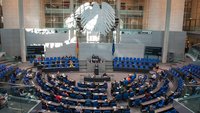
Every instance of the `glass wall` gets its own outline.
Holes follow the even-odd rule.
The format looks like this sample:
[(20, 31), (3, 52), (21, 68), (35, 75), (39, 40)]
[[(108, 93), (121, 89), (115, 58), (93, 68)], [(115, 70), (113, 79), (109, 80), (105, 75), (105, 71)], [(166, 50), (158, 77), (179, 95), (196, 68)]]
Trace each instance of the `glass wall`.
[(143, 15), (144, 0), (121, 0), (120, 15), (121, 20), (122, 24), (122, 27), (120, 28), (127, 29), (142, 29)]
[[(142, 29), (143, 15), (144, 0), (121, 0), (121, 3), (119, 3), (120, 7), (120, 11), (119, 12), (121, 20), (120, 22), (121, 24), (121, 28), (124, 29)], [(45, 0), (45, 26), (48, 28), (63, 28), (64, 26), (64, 19), (70, 15), (74, 10), (72, 9), (70, 9), (70, 0)], [(73, 8), (76, 9), (82, 4), (86, 2), (90, 2), (94, 1), (99, 2), (105, 2), (109, 3), (116, 11), (117, 1), (115, 0), (75, 0), (77, 1), (73, 1)]]
[(70, 15), (70, 10), (69, 12), (70, 6), (70, 0), (46, 0), (44, 6), (45, 4), (45, 26), (48, 28), (62, 28), (64, 25), (64, 19)]
[(185, 6), (184, 17), (183, 30), (188, 31), (200, 31), (200, 0), (185, 0)]

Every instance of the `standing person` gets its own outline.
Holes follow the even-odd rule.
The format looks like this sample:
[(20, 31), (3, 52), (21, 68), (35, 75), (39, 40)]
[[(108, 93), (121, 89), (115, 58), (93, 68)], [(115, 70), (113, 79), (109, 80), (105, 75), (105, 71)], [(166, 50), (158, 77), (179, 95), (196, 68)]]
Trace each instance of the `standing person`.
[(80, 103), (77, 103), (79, 104), (75, 107), (75, 111), (81, 113), (83, 113), (82, 107)]

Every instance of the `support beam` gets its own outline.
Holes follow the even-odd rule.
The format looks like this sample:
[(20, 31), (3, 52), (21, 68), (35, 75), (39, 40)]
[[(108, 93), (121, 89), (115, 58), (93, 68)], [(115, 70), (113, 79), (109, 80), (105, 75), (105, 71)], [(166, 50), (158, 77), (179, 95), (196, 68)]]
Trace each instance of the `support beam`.
[(70, 0), (70, 8), (71, 12), (74, 12), (74, 0)]
[(116, 42), (119, 43), (120, 41), (120, 10), (121, 4), (121, 0), (117, 0), (116, 3), (116, 11), (117, 9), (116, 14), (117, 12), (116, 16), (119, 18), (119, 22), (118, 25), (116, 29)]
[(162, 55), (162, 63), (166, 63), (167, 61), (168, 50), (169, 42), (169, 36), (170, 22), (171, 8), (171, 0), (167, 0), (166, 13), (165, 27), (164, 36), (163, 46)]
[(18, 0), (18, 4), (19, 16), (19, 21), (20, 35), (20, 47), (21, 45), (20, 49), (21, 53), (22, 62), (26, 62), (26, 51), (25, 36), (24, 21), (24, 11), (23, 2), (25, 1), (21, 0)]

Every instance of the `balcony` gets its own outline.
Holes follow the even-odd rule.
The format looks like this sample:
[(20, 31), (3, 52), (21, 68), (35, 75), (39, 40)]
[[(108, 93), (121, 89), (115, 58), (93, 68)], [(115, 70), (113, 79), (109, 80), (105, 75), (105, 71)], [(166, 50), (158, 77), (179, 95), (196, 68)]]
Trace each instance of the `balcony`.
[(66, 9), (56, 8), (46, 8), (45, 13), (48, 14), (58, 14), (67, 13), (71, 13), (71, 10), (70, 9)]

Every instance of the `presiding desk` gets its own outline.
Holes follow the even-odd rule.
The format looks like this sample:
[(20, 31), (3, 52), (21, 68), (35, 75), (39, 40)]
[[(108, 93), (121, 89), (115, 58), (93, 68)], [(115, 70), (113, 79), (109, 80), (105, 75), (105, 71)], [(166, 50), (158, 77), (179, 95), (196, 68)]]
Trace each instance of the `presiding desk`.
[(111, 81), (111, 77), (107, 76), (95, 75), (93, 76), (84, 76), (84, 81), (91, 82), (98, 82)]

